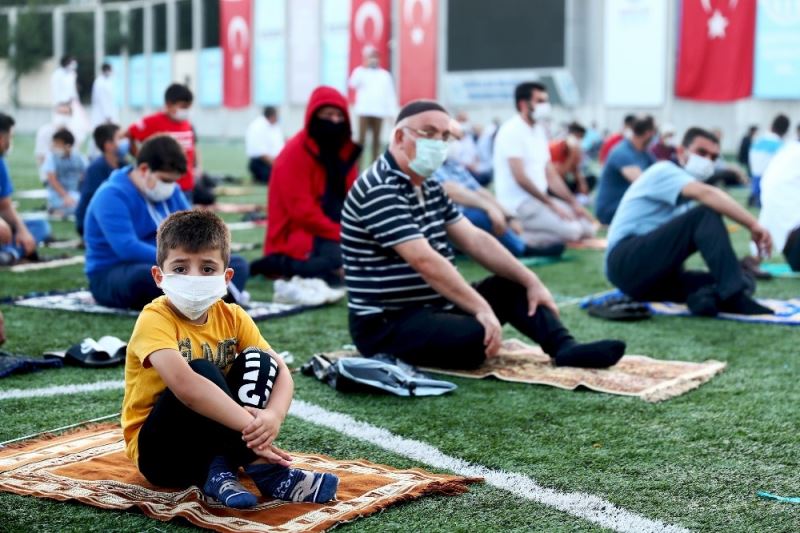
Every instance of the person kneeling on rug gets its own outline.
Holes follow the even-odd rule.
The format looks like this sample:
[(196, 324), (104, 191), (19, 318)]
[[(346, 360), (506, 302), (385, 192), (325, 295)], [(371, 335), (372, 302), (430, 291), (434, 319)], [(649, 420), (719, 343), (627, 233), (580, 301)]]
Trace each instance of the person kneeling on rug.
[(229, 266), (231, 237), (222, 219), (209, 211), (187, 211), (171, 214), (159, 228), (157, 240), (157, 265), (150, 268), (153, 280), (165, 294), (142, 309), (129, 341), (126, 362), (122, 422), (127, 454), (148, 481), (159, 486), (184, 488), (194, 484), (203, 488), (205, 494), (232, 508), (248, 508), (256, 505), (257, 498), (239, 483), (236, 471), (242, 466), (265, 497), (298, 502), (325, 503), (335, 497), (339, 479), (331, 473), (318, 473), (289, 468), (291, 457), (273, 443), (287, 414), (293, 393), (293, 381), (287, 365), (262, 336), (254, 322), (241, 307), (221, 301), (235, 272)]
[[(347, 197), (342, 216), (342, 251), (348, 297), (350, 332), (359, 351), (366, 356), (387, 353), (414, 365), (466, 369), (479, 367), (487, 357), (497, 356), (502, 339), (501, 323), (507, 322), (541, 345), (559, 366), (607, 367), (614, 364), (624, 355), (625, 343), (615, 339), (579, 345), (558, 319), (558, 310), (550, 293), (535, 274), (516, 260), (493, 236), (477, 228), (459, 212), (436, 179), (428, 179), (445, 160), (450, 132), (450, 117), (443, 107), (434, 101), (419, 100), (407, 104), (399, 113), (388, 150), (358, 178)], [(495, 274), (471, 287), (453, 266), (454, 254), (449, 241)]]
[[(113, 172), (97, 190), (87, 209), (84, 224), (84, 237), (86, 249), (85, 271), (89, 279), (89, 285), (92, 295), (99, 304), (117, 308), (140, 309), (162, 293), (152, 280), (150, 269), (156, 258), (156, 235), (158, 227), (170, 213), (190, 209), (188, 202), (176, 183), (186, 171), (187, 159), (178, 141), (166, 135), (156, 135), (144, 142), (137, 155), (136, 166), (127, 166)], [(230, 291), (233, 298), (239, 301), (248, 277), (247, 263), (242, 257), (232, 256), (231, 263), (235, 273)]]
[[(713, 316), (720, 312), (743, 314), (773, 314), (772, 310), (761, 305), (751, 298), (756, 283), (745, 274), (735, 254), (722, 215), (727, 216), (748, 229), (762, 256), (770, 255), (772, 244), (770, 233), (747, 211), (723, 191), (702, 182), (714, 172), (714, 162), (720, 155), (719, 142), (713, 134), (696, 126), (688, 130), (677, 150), (678, 164), (668, 161), (659, 162), (645, 170), (625, 193), (609, 229), (606, 274), (609, 281), (627, 295), (642, 301), (686, 302), (693, 315)], [(683, 263), (698, 250), (711, 272), (686, 271)], [(689, 201), (696, 201), (701, 205), (693, 206)]]

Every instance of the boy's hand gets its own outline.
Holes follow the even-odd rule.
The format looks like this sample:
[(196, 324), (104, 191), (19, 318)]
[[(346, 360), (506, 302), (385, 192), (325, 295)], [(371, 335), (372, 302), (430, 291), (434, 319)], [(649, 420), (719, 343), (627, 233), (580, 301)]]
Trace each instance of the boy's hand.
[(286, 467), (290, 467), (291, 465), (292, 457), (285, 451), (273, 445), (269, 445), (263, 449), (258, 449), (254, 450), (257, 456), (272, 464), (277, 464)]
[(254, 418), (242, 431), (243, 440), (247, 443), (247, 446), (257, 452), (264, 449), (268, 448), (277, 436), (283, 420), (269, 408), (261, 409), (245, 406), (245, 408)]

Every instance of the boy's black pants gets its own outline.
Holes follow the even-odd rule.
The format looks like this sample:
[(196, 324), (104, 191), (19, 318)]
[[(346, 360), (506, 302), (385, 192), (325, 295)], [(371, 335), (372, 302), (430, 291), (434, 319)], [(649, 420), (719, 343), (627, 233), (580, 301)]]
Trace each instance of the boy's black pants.
[[(169, 487), (202, 486), (206, 479), (211, 461), (218, 456), (224, 456), (233, 468), (251, 463), (257, 459), (256, 454), (247, 447), (240, 432), (232, 430), (189, 409), (167, 388), (159, 398), (142, 427), (138, 436), (139, 459), (139, 469), (146, 479), (155, 485)], [(197, 359), (190, 362), (190, 367), (197, 373), (211, 381), (240, 405), (262, 408), (267, 404), (278, 373), (278, 365), (272, 357), (261, 351), (245, 351), (237, 356), (226, 376), (209, 360)]]

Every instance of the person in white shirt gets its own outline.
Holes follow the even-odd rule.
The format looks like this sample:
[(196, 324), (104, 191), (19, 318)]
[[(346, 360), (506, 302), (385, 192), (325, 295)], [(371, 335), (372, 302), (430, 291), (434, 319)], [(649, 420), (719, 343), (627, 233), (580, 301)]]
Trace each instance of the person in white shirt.
[(397, 107), (397, 99), (391, 74), (386, 70), (380, 67), (380, 57), (377, 49), (371, 46), (365, 46), (362, 53), (364, 64), (355, 68), (350, 77), (348, 84), (350, 88), (355, 90), (355, 98), (354, 113), (358, 118), (358, 143), (364, 148), (368, 129), (371, 133), (372, 160), (377, 159), (381, 151), (381, 143), (380, 139), (382, 123), (384, 118), (393, 116)]
[(59, 67), (55, 70), (51, 76), (51, 98), (54, 108), (65, 103), (70, 104), (78, 100), (77, 85), (77, 70), (78, 64), (76, 60), (73, 56), (67, 55), (61, 58)]
[(91, 120), (93, 129), (102, 124), (114, 124), (118, 123), (118, 112), (112, 74), (112, 68), (110, 64), (104, 63), (101, 68), (101, 73), (95, 80), (92, 86), (91, 103), (92, 101), (92, 111)]
[(516, 86), (515, 93), (517, 114), (502, 125), (495, 138), (493, 162), (496, 197), (501, 205), (521, 222), (524, 231), (523, 238), (529, 246), (540, 246), (577, 241), (594, 236), (595, 226), (591, 216), (573, 195), (551, 162), (548, 142), (543, 123), (549, 119), (551, 111), (547, 89), (539, 83), (527, 82)]
[(281, 130), (278, 124), (278, 118), (277, 109), (272, 106), (266, 106), (262, 115), (253, 120), (246, 130), (245, 140), (246, 146), (246, 154), (249, 159), (248, 168), (252, 175), (254, 181), (265, 184), (269, 183), (272, 167), (275, 159), (283, 148), (285, 141)]
[(476, 143), (478, 158), (477, 173), (476, 178), (481, 185), (486, 186), (493, 181), (493, 158), (495, 137), (499, 128), (499, 121), (495, 120), (483, 127), (478, 136), (477, 145)]
[(46, 172), (43, 169), (43, 163), (52, 150), (52, 138), (56, 131), (64, 128), (69, 129), (72, 121), (72, 109), (70, 103), (62, 103), (56, 106), (50, 121), (40, 126), (37, 130), (35, 136), (34, 155), (41, 183), (46, 184), (48, 180)]
[(782, 251), (792, 270), (800, 273), (800, 207), (800, 142), (792, 141), (785, 144), (775, 155), (767, 167), (761, 179), (761, 197), (762, 207), (759, 217), (759, 223), (767, 229), (772, 237), (775, 251)]

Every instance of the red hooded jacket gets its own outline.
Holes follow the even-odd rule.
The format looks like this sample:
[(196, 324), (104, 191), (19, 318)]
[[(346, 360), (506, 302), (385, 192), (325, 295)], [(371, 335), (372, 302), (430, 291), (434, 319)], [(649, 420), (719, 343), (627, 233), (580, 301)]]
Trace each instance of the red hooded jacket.
[[(326, 170), (317, 158), (319, 148), (308, 132), (310, 122), (317, 110), (324, 106), (335, 106), (344, 112), (349, 135), (351, 131), (346, 98), (332, 87), (320, 86), (311, 94), (305, 117), (305, 127), (288, 141), (275, 160), (271, 174), (268, 192), (268, 222), (264, 248), (264, 255), (279, 254), (286, 255), (299, 260), (306, 260), (312, 251), (314, 237), (336, 241), (340, 241), (340, 225), (326, 216), (321, 208), (321, 201), (326, 189)], [(348, 139), (340, 152), (343, 160), (352, 157), (357, 145)], [(358, 165), (354, 164), (346, 176), (345, 182), (348, 192), (358, 175)]]

